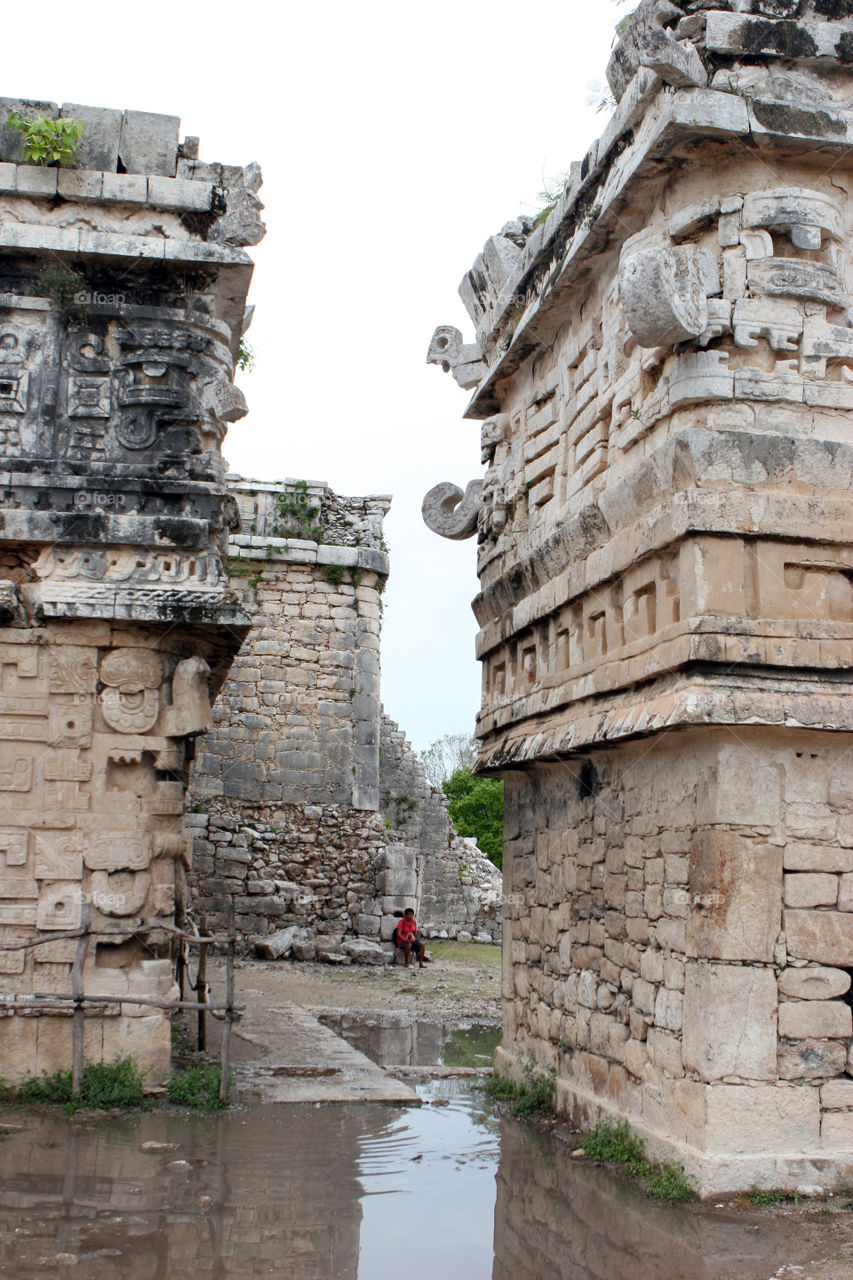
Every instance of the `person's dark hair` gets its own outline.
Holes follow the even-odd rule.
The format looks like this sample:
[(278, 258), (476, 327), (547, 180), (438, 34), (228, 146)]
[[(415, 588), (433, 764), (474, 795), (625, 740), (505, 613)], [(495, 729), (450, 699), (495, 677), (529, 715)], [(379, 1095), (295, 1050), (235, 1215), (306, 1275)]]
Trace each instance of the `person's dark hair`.
[(407, 908), (404, 913), (405, 917), (411, 914), (413, 917), (414, 913), (414, 912), (413, 908)]

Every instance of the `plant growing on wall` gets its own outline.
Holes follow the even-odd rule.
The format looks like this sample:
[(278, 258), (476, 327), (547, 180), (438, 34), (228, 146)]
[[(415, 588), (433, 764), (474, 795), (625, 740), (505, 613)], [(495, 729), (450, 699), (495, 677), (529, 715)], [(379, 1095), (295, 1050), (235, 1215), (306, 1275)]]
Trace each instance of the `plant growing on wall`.
[(63, 321), (68, 322), (85, 323), (89, 316), (91, 292), (87, 280), (80, 272), (64, 263), (53, 263), (42, 271), (36, 286), (36, 292), (50, 301)]
[(277, 498), (278, 509), (282, 520), (280, 532), (280, 536), (319, 542), (323, 539), (324, 530), (320, 519), (320, 507), (312, 502), (307, 482), (301, 479), (280, 493)]
[(31, 119), (14, 110), (9, 115), (6, 128), (21, 135), (23, 139), (23, 157), (28, 162), (40, 165), (69, 165), (73, 162), (85, 128), (85, 124), (72, 118), (62, 118), (55, 120), (41, 114)]
[(241, 338), (238, 351), (236, 362), (237, 369), (243, 372), (250, 372), (254, 369), (255, 363), (255, 355), (254, 350), (245, 338)]

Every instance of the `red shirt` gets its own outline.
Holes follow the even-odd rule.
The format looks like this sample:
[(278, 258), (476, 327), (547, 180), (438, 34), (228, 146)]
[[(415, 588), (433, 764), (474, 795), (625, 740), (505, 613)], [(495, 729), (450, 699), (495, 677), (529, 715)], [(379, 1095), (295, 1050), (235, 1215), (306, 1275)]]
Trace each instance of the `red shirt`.
[(401, 941), (411, 941), (417, 936), (417, 922), (413, 917), (410, 921), (406, 916), (400, 919), (397, 927), (398, 937)]

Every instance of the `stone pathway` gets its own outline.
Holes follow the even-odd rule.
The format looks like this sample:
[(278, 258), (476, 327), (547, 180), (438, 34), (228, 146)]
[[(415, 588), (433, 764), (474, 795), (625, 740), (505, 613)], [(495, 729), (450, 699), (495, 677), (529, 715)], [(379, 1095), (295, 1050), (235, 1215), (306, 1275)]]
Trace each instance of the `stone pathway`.
[[(416, 1104), (420, 1101), (414, 1089), (390, 1075), (299, 1005), (279, 999), (272, 1005), (264, 993), (244, 986), (237, 997), (245, 1011), (233, 1034), (235, 1088), (237, 1096), (251, 1095), (265, 1102), (286, 1103), (306, 1102), (313, 1103), (378, 1102)], [(210, 1026), (209, 1047), (217, 1052), (221, 1033), (221, 1023)]]

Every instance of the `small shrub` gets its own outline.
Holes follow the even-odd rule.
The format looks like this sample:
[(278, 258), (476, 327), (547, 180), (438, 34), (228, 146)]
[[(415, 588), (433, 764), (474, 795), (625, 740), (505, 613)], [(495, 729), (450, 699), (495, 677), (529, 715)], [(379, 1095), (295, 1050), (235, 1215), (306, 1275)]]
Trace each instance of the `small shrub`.
[(167, 1082), (169, 1100), (174, 1104), (197, 1110), (209, 1111), (220, 1109), (223, 1105), (219, 1097), (221, 1074), (219, 1067), (203, 1063), (181, 1070), (172, 1072)]
[(255, 362), (255, 354), (253, 349), (249, 343), (243, 338), (240, 339), (236, 363), (237, 368), (242, 372), (254, 370)]
[(343, 583), (345, 574), (345, 568), (341, 565), (326, 565), (323, 570), (323, 575), (324, 579), (329, 585), (337, 587)]
[(656, 1199), (671, 1203), (683, 1202), (695, 1199), (695, 1191), (691, 1180), (680, 1165), (658, 1164), (647, 1160), (643, 1141), (632, 1134), (626, 1121), (615, 1124), (601, 1120), (594, 1130), (583, 1138), (579, 1144), (590, 1159), (619, 1166), (627, 1174), (642, 1181), (647, 1192)]
[(693, 1200), (696, 1196), (695, 1190), (681, 1165), (660, 1165), (647, 1183), (647, 1190), (656, 1199), (670, 1203), (679, 1203)]
[(38, 1077), (34, 1077), (24, 1080), (16, 1090), (16, 1100), (25, 1103), (47, 1103), (62, 1104), (70, 1102), (72, 1098), (72, 1073), (70, 1069), (65, 1071), (59, 1071), (49, 1076), (45, 1071)]
[(590, 1159), (603, 1162), (619, 1164), (634, 1176), (646, 1176), (651, 1173), (651, 1167), (645, 1157), (643, 1141), (631, 1135), (627, 1122), (621, 1122), (613, 1125), (606, 1121), (601, 1121), (592, 1132), (583, 1138), (580, 1145)]
[(13, 110), (8, 117), (6, 128), (21, 135), (23, 139), (23, 156), (26, 161), (40, 165), (72, 164), (86, 125), (82, 122), (69, 118), (53, 120), (43, 115), (30, 119)]
[(785, 1194), (779, 1190), (762, 1190), (753, 1184), (748, 1193), (748, 1197), (751, 1203), (756, 1206), (763, 1207), (773, 1206), (779, 1203), (785, 1199)]
[(527, 1117), (549, 1112), (552, 1106), (556, 1075), (553, 1068), (544, 1070), (531, 1060), (522, 1070), (523, 1081), (519, 1085), (507, 1077), (494, 1073), (486, 1083), (486, 1093), (495, 1100), (509, 1103), (518, 1117)]
[(98, 1109), (141, 1106), (144, 1102), (143, 1079), (131, 1059), (123, 1059), (112, 1063), (95, 1063), (84, 1065), (79, 1094), (73, 1094), (71, 1070), (61, 1070), (51, 1075), (44, 1073), (39, 1077), (25, 1080), (14, 1093), (15, 1100), (24, 1103), (46, 1103), (64, 1105), (73, 1112), (79, 1107)]

